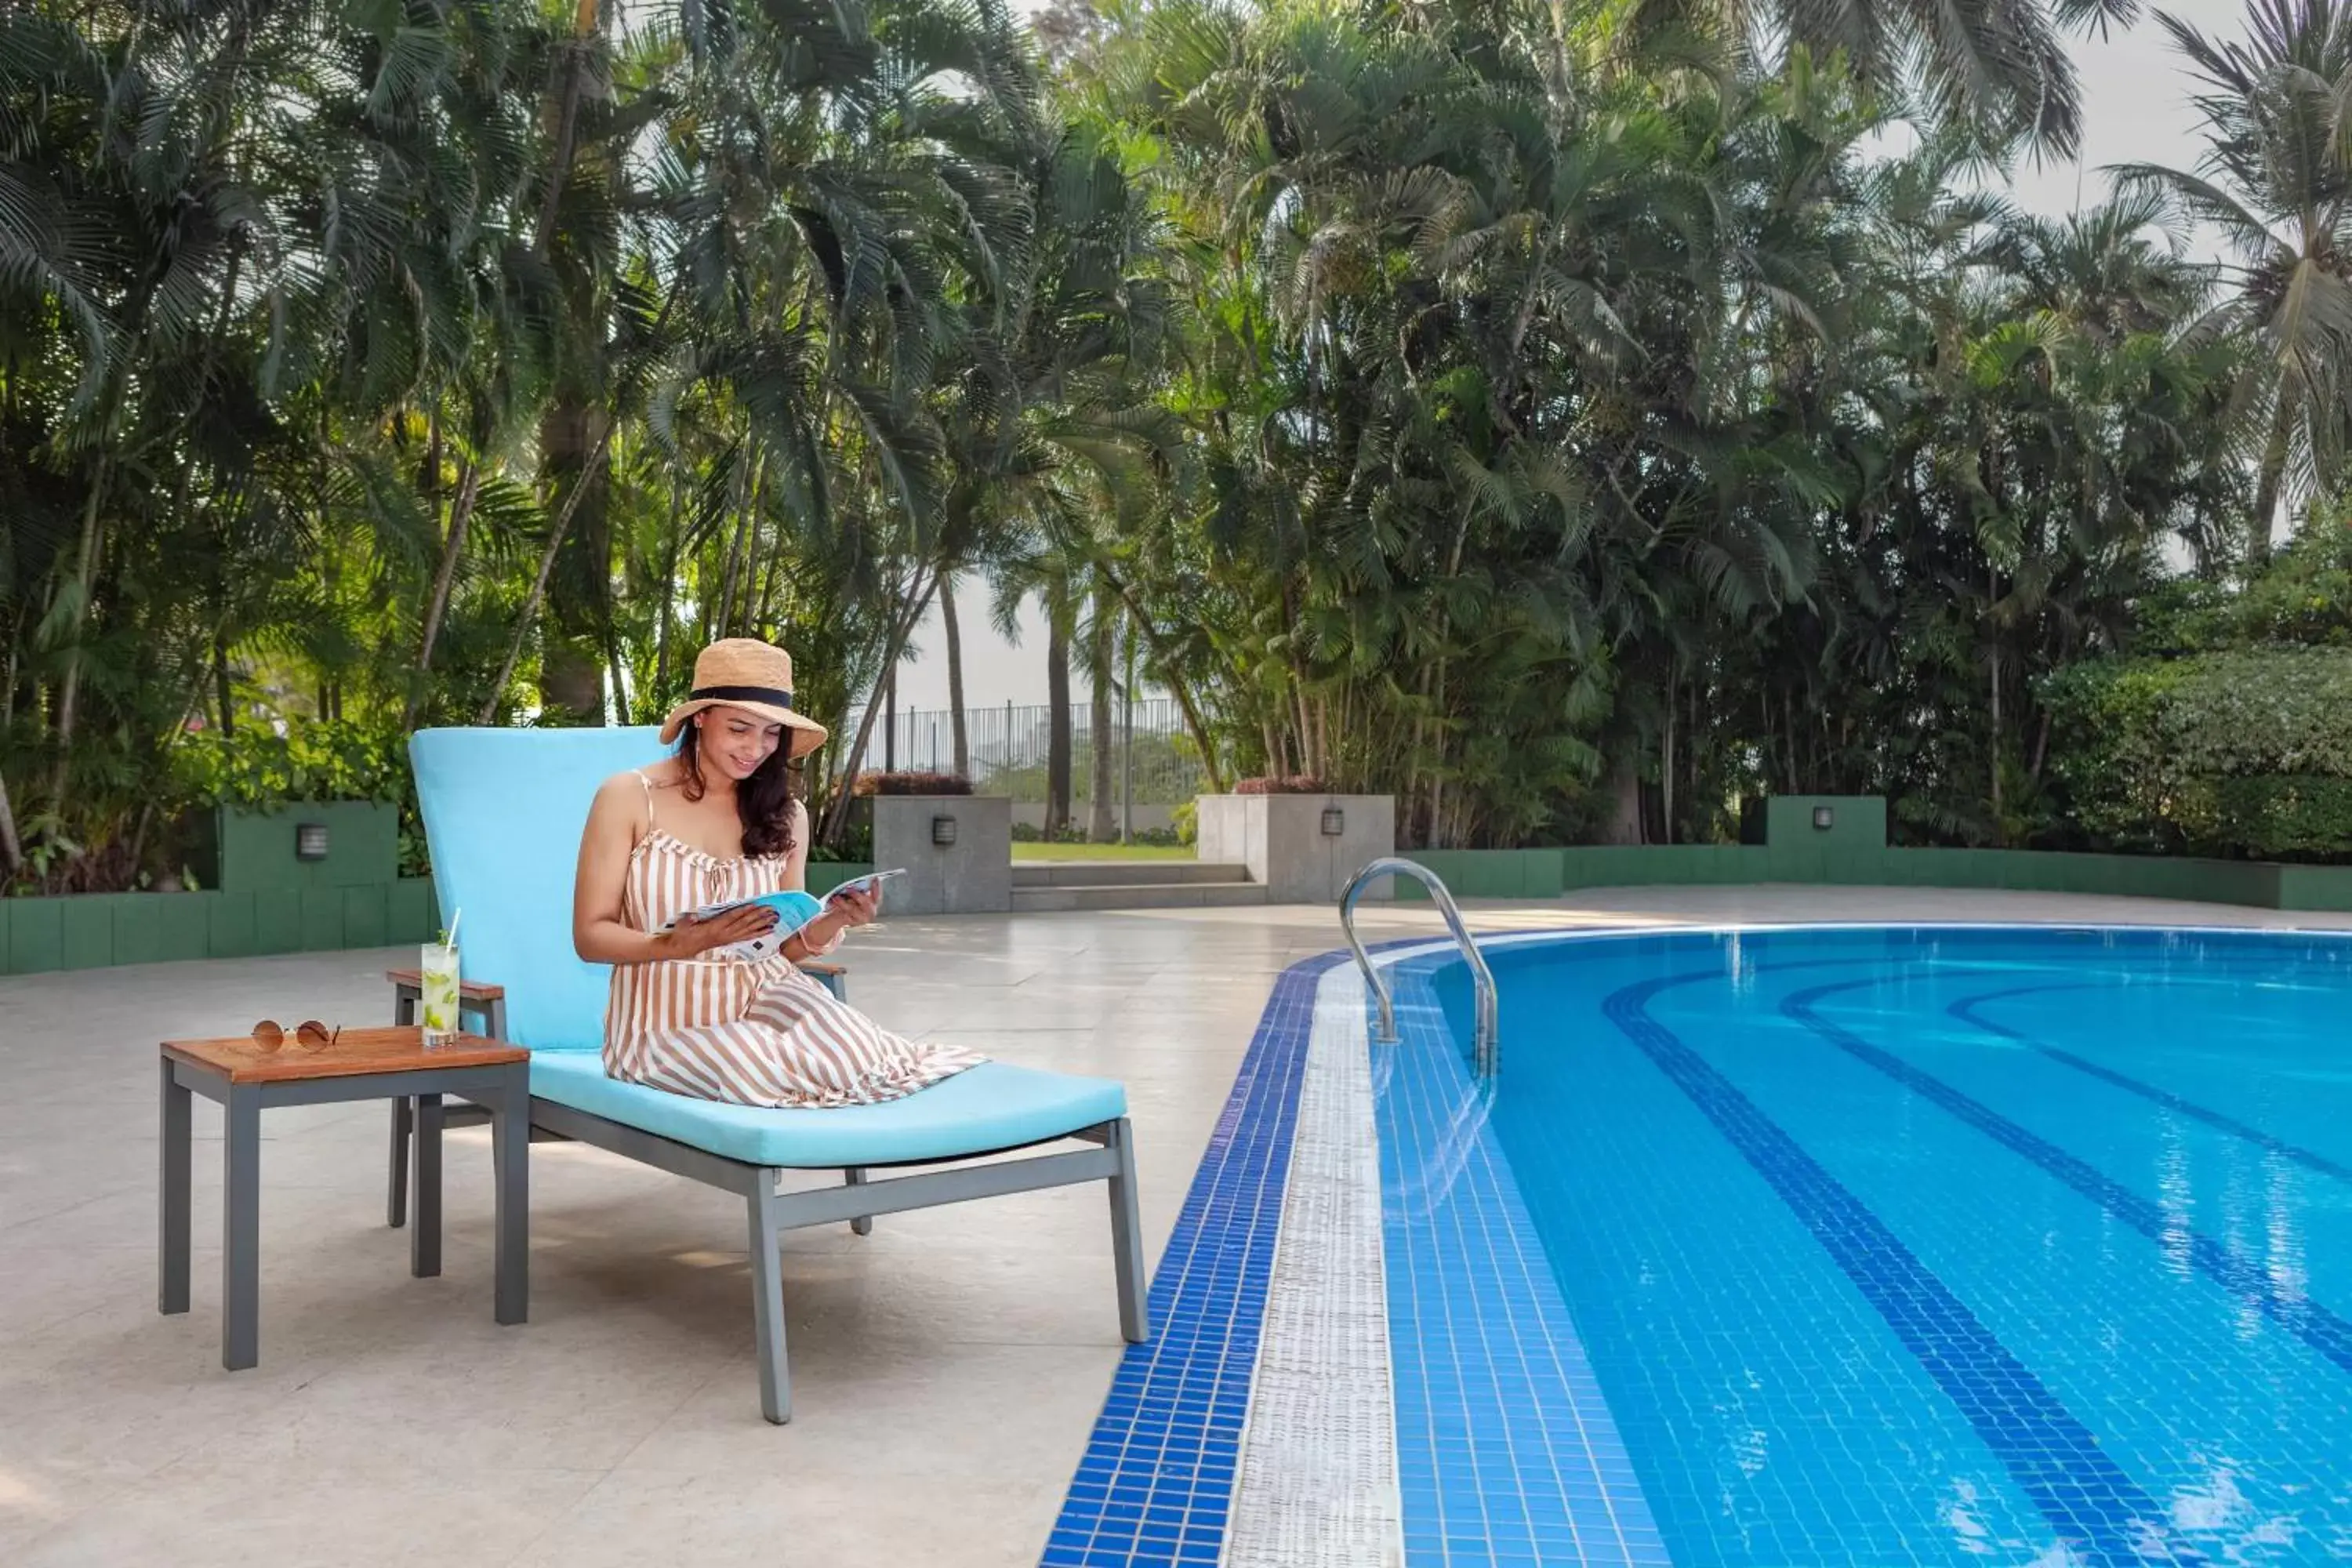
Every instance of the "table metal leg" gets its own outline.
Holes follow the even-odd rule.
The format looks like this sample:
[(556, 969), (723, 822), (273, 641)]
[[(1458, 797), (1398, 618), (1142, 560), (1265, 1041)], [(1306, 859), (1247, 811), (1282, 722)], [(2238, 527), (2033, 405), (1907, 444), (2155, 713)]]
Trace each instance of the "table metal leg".
[(192, 1094), (176, 1081), (174, 1062), (164, 1057), (161, 1061), (159, 1195), (158, 1310), (165, 1315), (188, 1312), (190, 1300), (192, 1202)]
[(223, 1297), (222, 1362), (226, 1370), (241, 1370), (257, 1364), (257, 1356), (259, 1094), (254, 1088), (231, 1088), (225, 1104)]
[(391, 1100), (389, 1163), (387, 1189), (387, 1225), (393, 1228), (402, 1228), (406, 1220), (408, 1146), (411, 1137), (413, 1109), (410, 1098), (403, 1096)]
[(415, 1096), (412, 1169), (414, 1184), (411, 1207), (412, 1275), (420, 1278), (436, 1277), (441, 1272), (443, 1115), (442, 1097), (437, 1092)]
[(496, 1179), (495, 1211), (495, 1317), (499, 1324), (521, 1323), (527, 1320), (529, 1294), (529, 1214), (530, 1100), (528, 1063), (508, 1069), (492, 1121)]

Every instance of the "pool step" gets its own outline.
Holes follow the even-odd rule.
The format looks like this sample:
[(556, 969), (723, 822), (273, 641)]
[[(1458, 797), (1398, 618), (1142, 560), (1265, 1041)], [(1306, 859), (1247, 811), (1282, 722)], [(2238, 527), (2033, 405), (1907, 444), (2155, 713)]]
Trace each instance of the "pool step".
[(1014, 886), (1012, 897), (1014, 912), (1253, 906), (1267, 902), (1265, 886), (1243, 880), (1162, 880), (1148, 882)]
[(1110, 886), (1137, 887), (1175, 884), (1246, 882), (1247, 871), (1245, 866), (1186, 860), (1144, 861), (1101, 860), (1016, 862), (1012, 869), (1014, 889), (1050, 887), (1065, 888)]

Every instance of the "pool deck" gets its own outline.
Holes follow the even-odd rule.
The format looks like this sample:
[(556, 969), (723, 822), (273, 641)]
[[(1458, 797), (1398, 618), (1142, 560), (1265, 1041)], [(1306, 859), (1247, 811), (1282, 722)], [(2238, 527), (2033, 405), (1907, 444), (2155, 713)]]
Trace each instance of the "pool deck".
[[(112, 970), (0, 980), (0, 1562), (35, 1563), (696, 1563), (1026, 1564), (1036, 1563), (1120, 1354), (1101, 1194), (1089, 1186), (882, 1218), (863, 1239), (840, 1227), (793, 1233), (783, 1255), (796, 1407), (786, 1428), (759, 1419), (740, 1203), (710, 1190), (574, 1144), (534, 1147), (532, 1321), (504, 1330), (490, 1321), (490, 1168), (486, 1130), (450, 1135), (443, 1275), (411, 1279), (404, 1235), (383, 1226), (384, 1110), (374, 1103), (274, 1111), (263, 1119), (261, 1364), (233, 1375), (218, 1366), (219, 1111), (198, 1103), (194, 1310), (168, 1320), (154, 1311), (155, 1042), (167, 1036), (240, 1033), (259, 1016), (371, 1023), (389, 1015), (381, 972), (405, 949)], [(890, 921), (850, 944), (852, 997), (890, 1027), (1027, 1064), (1124, 1078), (1137, 1131), (1147, 1256), (1157, 1259), (1276, 974), (1339, 941), (1329, 910), (1273, 907)], [(1467, 913), (1479, 931), (1756, 922), (1948, 921), (2352, 929), (2352, 917), (2029, 893), (1757, 887), (1584, 890), (1552, 903), (1476, 904)], [(1440, 929), (1427, 905), (1367, 911), (1367, 935), (1395, 938)]]

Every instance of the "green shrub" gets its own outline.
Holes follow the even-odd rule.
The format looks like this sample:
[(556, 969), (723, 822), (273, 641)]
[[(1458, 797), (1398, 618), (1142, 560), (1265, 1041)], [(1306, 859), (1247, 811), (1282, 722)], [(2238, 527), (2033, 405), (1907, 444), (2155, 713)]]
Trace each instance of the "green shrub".
[(257, 808), (305, 802), (362, 801), (395, 805), (400, 812), (400, 873), (405, 877), (429, 875), (429, 861), (404, 733), (331, 721), (290, 725), (282, 736), (271, 729), (249, 725), (230, 733), (211, 731), (184, 736), (172, 752), (169, 774), (176, 812), (205, 812), (219, 806)]
[(2118, 848), (2303, 859), (2352, 858), (2352, 649), (2321, 647), (2268, 647), (2163, 659), (2107, 659), (2070, 667), (2045, 680), (2040, 693), (2053, 721), (2051, 769), (2078, 825), (2095, 843)]
[(2338, 858), (2352, 855), (2352, 780), (2322, 776), (2273, 775), (2221, 780), (2212, 788), (2215, 841), (2242, 847), (2250, 855), (2265, 859), (2296, 860)]

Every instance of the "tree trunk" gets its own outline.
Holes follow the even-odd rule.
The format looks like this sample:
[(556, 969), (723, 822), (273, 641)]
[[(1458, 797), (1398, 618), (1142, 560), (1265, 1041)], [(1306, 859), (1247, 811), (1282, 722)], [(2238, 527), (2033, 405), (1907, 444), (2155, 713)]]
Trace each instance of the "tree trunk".
[(1995, 846), (2005, 845), (2005, 832), (2002, 825), (2003, 797), (2001, 772), (2001, 751), (2002, 731), (2000, 664), (2000, 650), (1996, 646), (1990, 658), (1990, 804)]
[(1675, 718), (1673, 686), (1670, 682), (1665, 707), (1664, 723), (1662, 740), (1661, 775), (1661, 809), (1662, 842), (1670, 845), (1676, 841), (1675, 816)]
[(1116, 632), (1114, 600), (1106, 584), (1098, 584), (1094, 597), (1093, 621), (1089, 639), (1090, 719), (1091, 734), (1089, 779), (1090, 799), (1088, 838), (1093, 843), (1109, 843), (1118, 837), (1113, 805), (1113, 689), (1115, 683)]
[(23, 864), (21, 843), (5, 776), (0, 776), (0, 870), (13, 876)]
[(213, 677), (220, 714), (221, 728), (224, 735), (233, 735), (235, 731), (235, 717), (233, 683), (226, 639), (216, 634), (213, 649)]
[(2250, 570), (2260, 570), (2269, 560), (2272, 533), (2292, 437), (2294, 408), (2284, 384), (2279, 391), (2268, 438), (2259, 471), (2258, 486), (2248, 538), (2246, 563)]
[(572, 521), (556, 535), (557, 553), (551, 559), (539, 688), (544, 710), (580, 724), (601, 724), (604, 720), (603, 629), (607, 621), (609, 550), (606, 517), (611, 488), (605, 460), (614, 421), (608, 413), (574, 393), (550, 409), (541, 423), (542, 474), (564, 491), (563, 511)]
[(951, 724), (952, 771), (956, 776), (970, 781), (971, 776), (960, 631), (954, 598), (955, 584), (951, 577), (943, 577), (939, 595), (946, 652), (949, 699)]
[(101, 501), (110, 467), (110, 456), (101, 454), (96, 466), (83, 519), (72, 590), (79, 595), (68, 623), (65, 668), (58, 709), (57, 728), (58, 752), (52, 784), (52, 800), (62, 803), (68, 777), (77, 721), (83, 632), (88, 621), (102, 530)]
[(482, 471), (478, 462), (469, 458), (452, 505), (450, 518), (421, 634), (415, 683), (403, 715), (403, 729), (411, 728), (425, 703), (433, 653), (453, 594), (455, 576), (463, 552), (472, 510), (478, 495)]
[(655, 694), (656, 705), (668, 700), (670, 691), (671, 642), (675, 619), (674, 607), (679, 576), (679, 562), (684, 529), (680, 515), (683, 504), (680, 481), (673, 475), (668, 539), (665, 563), (665, 581), (658, 593), (656, 667)]
[(1616, 748), (1605, 784), (1611, 804), (1610, 815), (1602, 826), (1602, 843), (1613, 845), (1638, 846), (1643, 842), (1641, 784), (1635, 760), (1639, 751), (1630, 736)]
[[(919, 622), (938, 584), (936, 577), (923, 586), (892, 625), (885, 645), (881, 668), (885, 675), (866, 705), (860, 722), (843, 763), (843, 787), (828, 809), (818, 842), (835, 843), (845, 827), (854, 795), (851, 786), (874, 728), (883, 686), (892, 677), (916, 625)], [(919, 571), (916, 583), (923, 583)]]
[(715, 626), (717, 636), (724, 637), (735, 635), (734, 629), (742, 618), (735, 605), (740, 577), (748, 600), (754, 510), (757, 497), (756, 485), (757, 443), (747, 441), (735, 479), (737, 523), (727, 550)]
[[(549, 580), (554, 570), (559, 551), (587, 487), (574, 484), (551, 528), (524, 605), (518, 614), (515, 627), (500, 668), (477, 719), (478, 725), (492, 724), (507, 687), (513, 675), (537, 611), (545, 595)], [(600, 458), (611, 440), (614, 421), (604, 420), (590, 461)]]
[(1072, 784), (1072, 746), (1069, 690), (1069, 654), (1066, 606), (1049, 601), (1047, 605), (1049, 629), (1047, 658), (1049, 723), (1047, 771), (1047, 797), (1045, 820), (1045, 836), (1050, 842), (1066, 830), (1070, 821)]
[(1150, 619), (1144, 615), (1131, 588), (1117, 576), (1106, 574), (1127, 609), (1129, 623), (1147, 647), (1156, 678), (1164, 682), (1180, 705), (1190, 735), (1201, 757), (1212, 793), (1223, 794), (1226, 786), (1218, 754), (1192, 694), (1180, 675)]

